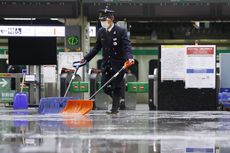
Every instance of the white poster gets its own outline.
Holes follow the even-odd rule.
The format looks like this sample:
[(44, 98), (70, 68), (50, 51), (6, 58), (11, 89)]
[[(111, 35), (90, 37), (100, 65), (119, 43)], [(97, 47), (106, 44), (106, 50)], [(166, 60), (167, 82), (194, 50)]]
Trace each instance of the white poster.
[(186, 50), (185, 46), (181, 45), (162, 45), (161, 48), (161, 80), (185, 80), (185, 54)]
[(216, 53), (216, 46), (214, 45), (199, 45), (195, 46), (186, 46), (186, 69), (185, 84), (185, 88), (215, 88), (215, 84), (216, 84), (215, 80), (216, 71), (215, 73)]
[(46, 83), (56, 83), (56, 65), (44, 65), (42, 71), (43, 69), (43, 82)]
[(39, 37), (41, 36), (46, 37), (65, 37), (65, 27), (63, 26), (0, 26), (0, 36), (11, 36), (24, 37), (28, 36)]
[(96, 27), (94, 26), (90, 26), (89, 29), (89, 36), (92, 37), (96, 37)]
[(35, 29), (35, 36), (40, 37), (38, 36), (42, 36), (46, 37), (45, 36), (49, 37), (53, 36), (51, 37), (64, 37), (65, 35), (65, 27), (63, 26), (36, 26)]
[[(61, 72), (62, 68), (70, 69), (74, 70), (75, 68), (73, 66), (73, 62), (78, 61), (80, 61), (83, 57), (83, 52), (61, 52), (60, 54), (59, 52), (58, 59), (58, 65), (59, 75)], [(79, 68), (78, 72), (76, 73), (82, 77), (83, 72), (82, 68)]]
[(34, 27), (32, 26), (0, 26), (0, 36), (34, 36), (35, 34)]

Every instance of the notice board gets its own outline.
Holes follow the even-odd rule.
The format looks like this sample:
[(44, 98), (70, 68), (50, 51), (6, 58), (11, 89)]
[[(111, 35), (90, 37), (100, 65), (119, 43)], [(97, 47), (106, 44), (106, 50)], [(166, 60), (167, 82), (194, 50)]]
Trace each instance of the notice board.
[[(62, 68), (72, 69), (74, 70), (75, 68), (73, 66), (73, 62), (78, 61), (80, 61), (83, 57), (83, 52), (60, 52), (58, 56), (58, 70), (60, 75)], [(77, 73), (78, 74), (82, 77), (83, 73), (83, 72), (82, 68), (80, 68)]]
[(184, 80), (185, 78), (185, 72), (184, 74), (185, 66), (185, 53), (186, 49), (185, 46), (181, 45), (163, 45), (161, 48), (161, 70), (162, 68), (161, 75), (161, 81), (168, 80)]
[(199, 45), (197, 46), (186, 46), (186, 57), (185, 61), (186, 63), (185, 88), (213, 88), (213, 90), (216, 86), (216, 46), (214, 45)]
[[(193, 111), (212, 110), (216, 110), (217, 108), (216, 80), (215, 56), (215, 46), (211, 45), (209, 47), (213, 48), (207, 52), (209, 53), (202, 55), (205, 60), (202, 61), (201, 55), (196, 55), (201, 57), (199, 64), (195, 56), (195, 55), (188, 54), (187, 47), (205, 47), (203, 46), (185, 46), (172, 45), (170, 46), (161, 46), (161, 50), (159, 55), (158, 74), (158, 110), (179, 111)], [(184, 68), (180, 65), (173, 63), (175, 59), (180, 57), (185, 59), (179, 59), (179, 62), (183, 63), (181, 62), (184, 60)], [(199, 84), (199, 80), (195, 80), (198, 76), (207, 77), (204, 82)], [(170, 66), (172, 70), (178, 67), (181, 69), (174, 72), (170, 73)], [(178, 55), (179, 51), (180, 49), (182, 55)], [(193, 74), (190, 74), (192, 70)], [(176, 52), (174, 54), (173, 50)], [(166, 67), (166, 70), (163, 69)], [(210, 81), (206, 80), (210, 79)], [(185, 57), (190, 56), (192, 57)], [(184, 71), (184, 73), (181, 72)]]

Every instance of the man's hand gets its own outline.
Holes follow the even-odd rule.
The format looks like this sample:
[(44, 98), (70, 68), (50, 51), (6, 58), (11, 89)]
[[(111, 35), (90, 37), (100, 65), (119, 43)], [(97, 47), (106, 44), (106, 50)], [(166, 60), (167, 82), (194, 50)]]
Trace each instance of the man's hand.
[(134, 59), (131, 59), (127, 60), (124, 64), (123, 68), (126, 69), (130, 67), (130, 66), (134, 64), (135, 60)]
[(86, 62), (86, 60), (84, 58), (80, 60), (80, 62), (81, 64)]
[(133, 59), (129, 59), (129, 62), (134, 64), (135, 60)]
[(87, 60), (83, 59), (79, 60), (81, 61), (77, 61), (73, 62), (73, 67), (77, 68), (83, 66), (87, 63)]

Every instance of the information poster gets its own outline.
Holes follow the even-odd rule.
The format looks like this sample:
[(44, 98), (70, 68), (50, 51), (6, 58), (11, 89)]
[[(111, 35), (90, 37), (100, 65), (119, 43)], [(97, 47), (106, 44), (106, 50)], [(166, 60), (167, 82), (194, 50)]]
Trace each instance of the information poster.
[[(74, 70), (75, 68), (73, 66), (73, 62), (78, 61), (80, 61), (83, 57), (83, 53), (81, 52), (61, 52), (60, 54), (59, 52), (58, 59), (58, 65), (59, 75), (61, 72), (62, 68), (70, 69)], [(76, 73), (78, 74), (82, 77), (83, 72), (82, 68), (79, 68), (78, 72)]]
[(216, 74), (215, 70), (216, 64), (215, 66), (216, 60), (216, 46), (214, 45), (198, 45), (196, 46), (186, 46), (186, 69), (185, 84), (185, 88), (215, 88), (216, 82), (215, 76)]
[(56, 83), (56, 65), (44, 65), (43, 68), (43, 82), (46, 83)]
[(186, 47), (183, 45), (162, 45), (161, 48), (161, 81), (168, 80), (174, 80), (172, 81), (181, 80), (185, 80), (185, 57)]

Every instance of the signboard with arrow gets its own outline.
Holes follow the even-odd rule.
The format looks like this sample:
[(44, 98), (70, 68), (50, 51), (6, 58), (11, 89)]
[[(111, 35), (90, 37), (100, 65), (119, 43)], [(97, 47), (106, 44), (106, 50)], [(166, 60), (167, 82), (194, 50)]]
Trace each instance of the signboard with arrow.
[(0, 78), (0, 90), (10, 90), (11, 80), (10, 78)]

